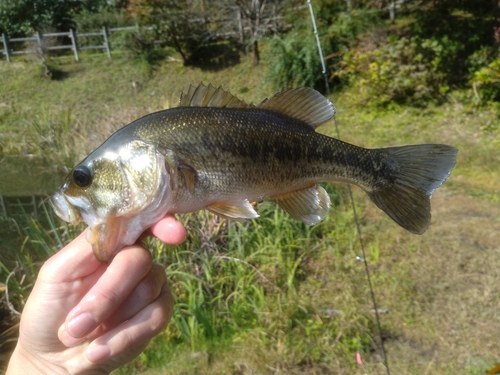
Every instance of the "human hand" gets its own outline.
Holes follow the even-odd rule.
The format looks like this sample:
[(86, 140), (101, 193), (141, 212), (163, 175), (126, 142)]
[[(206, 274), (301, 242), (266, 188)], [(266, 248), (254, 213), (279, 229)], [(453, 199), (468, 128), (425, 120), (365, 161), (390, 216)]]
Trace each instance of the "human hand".
[[(109, 264), (99, 263), (92, 253), (92, 249), (85, 239), (85, 230), (77, 238), (47, 261), (42, 268), (21, 317), (19, 340), (10, 361), (6, 374), (105, 374), (130, 361), (142, 352), (152, 337), (162, 331), (171, 318), (173, 307), (173, 298), (169, 290), (164, 269), (159, 265), (153, 264), (150, 252), (139, 243), (122, 249)], [(186, 237), (185, 227), (172, 216), (167, 216), (149, 229), (149, 233), (170, 244), (180, 244)]]

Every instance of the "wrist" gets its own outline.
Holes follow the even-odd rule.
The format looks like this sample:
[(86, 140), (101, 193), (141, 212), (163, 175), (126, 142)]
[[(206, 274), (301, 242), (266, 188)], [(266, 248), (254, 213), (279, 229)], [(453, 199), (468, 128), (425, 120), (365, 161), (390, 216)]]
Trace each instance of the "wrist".
[(41, 375), (55, 374), (60, 375), (66, 375), (69, 373), (63, 369), (35, 356), (23, 349), (21, 345), (18, 343), (9, 361), (8, 367), (5, 375), (22, 375), (26, 374)]

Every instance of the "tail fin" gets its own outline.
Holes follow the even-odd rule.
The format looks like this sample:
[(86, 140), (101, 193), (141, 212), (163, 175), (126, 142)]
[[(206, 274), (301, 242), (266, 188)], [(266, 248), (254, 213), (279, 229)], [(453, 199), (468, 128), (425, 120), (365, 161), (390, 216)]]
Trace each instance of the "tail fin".
[(392, 170), (391, 177), (392, 182), (378, 190), (367, 192), (372, 201), (389, 216), (401, 226), (412, 233), (423, 234), (429, 226), (431, 217), (430, 206), (430, 199), (435, 189), (441, 185), (449, 176), (456, 162), (457, 149), (451, 146), (438, 144), (425, 144), (381, 149), (377, 150), (386, 154), (391, 165)]

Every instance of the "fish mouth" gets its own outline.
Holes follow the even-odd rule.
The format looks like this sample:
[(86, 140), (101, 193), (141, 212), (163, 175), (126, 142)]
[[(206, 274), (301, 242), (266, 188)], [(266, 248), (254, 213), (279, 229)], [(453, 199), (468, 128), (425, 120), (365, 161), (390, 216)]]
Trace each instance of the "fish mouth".
[(82, 220), (80, 212), (70, 203), (62, 193), (58, 192), (52, 197), (49, 201), (52, 207), (55, 212), (61, 219), (74, 225), (78, 224)]

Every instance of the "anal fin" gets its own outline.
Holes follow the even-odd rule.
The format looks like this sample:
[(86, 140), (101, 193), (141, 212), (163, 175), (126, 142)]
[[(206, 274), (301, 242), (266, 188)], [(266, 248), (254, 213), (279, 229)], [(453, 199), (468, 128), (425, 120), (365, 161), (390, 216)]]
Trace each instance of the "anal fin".
[(249, 201), (245, 199), (241, 201), (221, 202), (213, 203), (207, 207), (208, 210), (219, 216), (230, 219), (247, 219), (256, 218), (259, 216)]
[(272, 198), (280, 207), (296, 219), (301, 221), (308, 225), (314, 225), (324, 219), (330, 207), (330, 198), (327, 192), (320, 186), (317, 184), (305, 189), (296, 191), (282, 195), (273, 197)]

